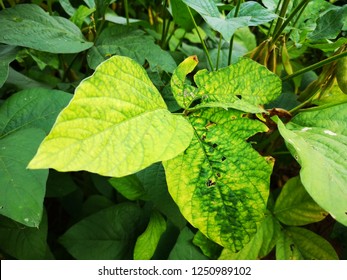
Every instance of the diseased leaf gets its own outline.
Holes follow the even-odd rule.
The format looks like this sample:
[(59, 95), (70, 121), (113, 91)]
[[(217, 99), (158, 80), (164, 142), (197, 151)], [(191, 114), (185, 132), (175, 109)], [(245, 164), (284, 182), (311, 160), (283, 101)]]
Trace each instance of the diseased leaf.
[(304, 259), (309, 260), (337, 260), (338, 257), (334, 249), (329, 242), (320, 236), (306, 229), (297, 227), (289, 227), (281, 231), (281, 234), (276, 245), (276, 260), (302, 260)]
[(217, 259), (220, 255), (223, 248), (219, 245), (212, 241), (199, 231), (195, 234), (193, 241), (193, 244), (199, 247), (200, 248), (204, 255), (212, 259)]
[(87, 58), (89, 66), (94, 70), (99, 64), (113, 55), (120, 55), (130, 57), (140, 64), (143, 65), (147, 59), (152, 70), (163, 70), (172, 73), (176, 67), (176, 64), (170, 54), (161, 49), (158, 45), (154, 43), (154, 38), (148, 35), (142, 30), (131, 27), (120, 25), (107, 28), (101, 33), (96, 42), (94, 47), (89, 50)]
[(259, 227), (257, 232), (249, 243), (238, 252), (236, 253), (228, 249), (224, 249), (219, 259), (224, 260), (253, 260), (260, 259), (268, 255), (275, 246), (278, 238), (280, 234), (281, 230), (279, 222), (274, 218), (272, 214), (268, 212), (267, 216), (262, 222)]
[(48, 14), (37, 5), (33, 4), (22, 4), (0, 11), (0, 26), (2, 27), (0, 30), (0, 43), (11, 45), (27, 47), (42, 51), (54, 53), (77, 53), (89, 48), (94, 44), (91, 42), (87, 42), (78, 27), (68, 20), (62, 17), (55, 16), (51, 16)]
[(35, 158), (30, 162), (29, 167), (33, 169), (44, 168), (53, 168), (59, 171), (71, 171), (84, 170), (106, 176), (120, 177), (135, 173), (156, 162), (172, 158), (183, 151), (190, 143), (193, 132), (191, 125), (181, 116), (173, 115), (168, 111), (165, 103), (157, 90), (148, 77), (144, 69), (130, 58), (118, 56), (114, 56), (99, 66), (93, 75), (81, 83), (68, 107), (64, 109), (58, 118), (52, 130), (42, 143)]
[(124, 203), (100, 211), (80, 221), (69, 229), (60, 239), (61, 244), (65, 247), (70, 254), (77, 259), (92, 260), (100, 260), (129, 259), (131, 256), (131, 252), (136, 240), (136, 232), (139, 226), (141, 215), (141, 209), (134, 204)]
[(310, 196), (305, 189), (301, 182), (299, 177), (294, 177), (286, 183), (276, 201), (274, 209), (274, 213), (277, 218), (283, 223), (287, 225), (296, 226), (304, 225), (320, 221), (326, 217), (329, 214), (321, 208), (317, 204)]
[(215, 242), (234, 251), (238, 251), (249, 242), (257, 230), (257, 226), (263, 220), (269, 191), (269, 180), (272, 169), (272, 163), (259, 155), (245, 140), (256, 133), (266, 131), (267, 127), (263, 123), (245, 118), (242, 112), (215, 108), (210, 108), (189, 114), (189, 120), (194, 128), (195, 132), (192, 142), (185, 152), (170, 160), (164, 162), (164, 166), (170, 194), (179, 207), (185, 218), (195, 227), (199, 229), (202, 233)]
[(276, 99), (281, 94), (281, 81), (278, 77), (263, 66), (249, 59), (242, 59), (237, 63), (221, 69), (217, 71), (209, 72), (206, 70), (199, 70), (193, 78), (198, 88), (193, 87), (185, 81), (186, 74), (192, 72), (197, 63), (197, 56), (191, 56), (182, 62), (175, 71), (171, 80), (171, 87), (174, 95), (178, 103), (182, 108), (189, 109), (190, 105), (195, 101), (200, 100), (199, 104), (195, 105), (192, 109), (210, 108), (217, 107), (226, 109), (231, 108), (246, 112), (257, 113), (265, 112), (260, 105), (266, 104)]
[(345, 113), (347, 109), (347, 102), (341, 104), (318, 107), (304, 111), (295, 116), (286, 126), (279, 120), (278, 124), (279, 130), (292, 154), (301, 166), (300, 176), (302, 183), (309, 194), (321, 207), (332, 215), (336, 220), (347, 226), (347, 190), (346, 186), (347, 182), (347, 164), (346, 160), (347, 156), (347, 116)]
[(161, 235), (165, 232), (166, 228), (166, 222), (159, 212), (154, 211), (151, 215), (149, 223), (146, 229), (138, 238), (135, 245), (134, 252), (134, 260), (150, 260), (152, 257), (156, 249), (160, 239)]

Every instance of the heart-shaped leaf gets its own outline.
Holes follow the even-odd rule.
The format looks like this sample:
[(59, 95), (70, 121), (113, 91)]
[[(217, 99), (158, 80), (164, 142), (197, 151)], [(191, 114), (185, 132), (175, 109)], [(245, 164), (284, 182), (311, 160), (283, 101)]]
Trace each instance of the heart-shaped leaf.
[(310, 195), (321, 207), (332, 215), (336, 220), (345, 225), (347, 225), (347, 165), (346, 159), (347, 157), (347, 102), (341, 104), (318, 107), (301, 112), (285, 126), (279, 119), (278, 122), (279, 131), (284, 138), (289, 149), (301, 166), (300, 177), (305, 188)]
[(184, 151), (191, 141), (193, 130), (190, 124), (182, 116), (170, 114), (164, 101), (142, 67), (130, 58), (118, 56), (114, 56), (100, 65), (92, 76), (81, 83), (68, 107), (61, 112), (52, 130), (42, 143), (37, 154), (29, 164), (29, 168), (53, 168), (59, 171), (70, 171), (85, 170), (107, 176), (120, 177), (134, 173), (156, 162), (170, 159)]
[(0, 11), (0, 43), (4, 43), (9, 45), (13, 45), (27, 47), (42, 51), (53, 53), (77, 53), (89, 48), (94, 44), (91, 42), (87, 42), (78, 27), (68, 20), (62, 17), (55, 16), (51, 16), (42, 9), (37, 4), (22, 4)]

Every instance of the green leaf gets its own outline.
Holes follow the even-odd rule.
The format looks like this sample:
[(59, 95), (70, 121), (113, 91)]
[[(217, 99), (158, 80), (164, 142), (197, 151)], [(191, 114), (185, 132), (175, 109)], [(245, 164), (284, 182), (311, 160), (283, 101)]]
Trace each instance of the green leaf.
[(338, 257), (334, 249), (329, 242), (320, 236), (306, 229), (297, 227), (289, 227), (281, 231), (281, 236), (280, 236), (276, 245), (276, 259), (281, 260), (300, 260), (304, 259), (311, 260), (337, 260)]
[(40, 143), (46, 134), (50, 129), (58, 113), (70, 100), (70, 94), (58, 91), (52, 91), (44, 89), (32, 89), (22, 91), (8, 98), (0, 108), (0, 214), (31, 227), (37, 227), (41, 219), (43, 207), (43, 200), (45, 193), (45, 186), (48, 174), (48, 170), (27, 170), (26, 166), (35, 153)]
[(27, 170), (26, 166), (35, 153), (38, 146), (46, 134), (41, 130), (36, 128), (23, 129), (0, 139), (0, 214), (8, 217), (25, 225), (33, 227), (38, 227), (42, 216), (43, 202), (45, 191), (45, 184), (48, 174), (48, 170)]
[(346, 5), (340, 8), (331, 10), (327, 12), (323, 15), (317, 20), (317, 25), (315, 29), (312, 33), (308, 34), (308, 38), (311, 40), (320, 40), (335, 39), (341, 31), (344, 25), (347, 20), (347, 7)]
[(169, 2), (171, 10), (172, 15), (175, 23), (176, 24), (183, 28), (187, 31), (189, 31), (194, 28), (194, 24), (192, 20), (187, 7), (182, 0), (173, 0)]
[(255, 2), (248, 2), (241, 5), (240, 10), (240, 14), (238, 17), (234, 17), (234, 13), (232, 10), (226, 17), (220, 13), (216, 4), (214, 0), (183, 0), (183, 2), (196, 11), (200, 14), (211, 28), (218, 32), (222, 34), (223, 38), (227, 41), (229, 41), (237, 29), (248, 26), (254, 26), (271, 21), (272, 20), (277, 17), (274, 13), (264, 8), (259, 4)]
[(163, 165), (160, 163), (156, 163), (145, 169), (136, 174), (143, 186), (146, 192), (144, 199), (153, 203), (153, 207), (155, 208), (165, 215), (176, 226), (180, 229), (186, 225), (186, 221), (180, 212), (178, 207), (169, 194)]
[(171, 80), (171, 87), (174, 95), (179, 105), (183, 108), (188, 109), (194, 100), (201, 100), (200, 104), (196, 105), (193, 109), (217, 107), (226, 108), (231, 108), (247, 112), (260, 113), (265, 111), (259, 105), (268, 103), (276, 99), (281, 94), (281, 81), (278, 77), (263, 66), (249, 59), (242, 59), (237, 63), (221, 69), (217, 71), (209, 72), (206, 70), (201, 70), (194, 76), (194, 80), (198, 88), (189, 85), (185, 80), (186, 75), (191, 72), (197, 64), (197, 56), (191, 56), (181, 63), (175, 71)]
[(141, 199), (146, 193), (146, 192), (140, 181), (136, 175), (130, 175), (125, 177), (117, 178), (111, 178), (109, 181), (112, 186), (121, 194), (126, 198), (130, 200), (134, 200)]
[(0, 43), (11, 45), (21, 46), (43, 51), (54, 53), (75, 53), (80, 52), (89, 48), (94, 44), (86, 41), (78, 27), (68, 20), (62, 17), (48, 15), (47, 13), (38, 6), (34, 4), (19, 4), (12, 8), (5, 9), (0, 12), (0, 26), (3, 26), (0, 30)]
[(59, 112), (68, 104), (72, 97), (72, 95), (62, 91), (39, 88), (34, 88), (25, 90), (19, 92), (7, 99), (0, 109), (0, 138), (24, 128), (33, 127), (39, 128), (43, 130), (48, 134)]
[(95, 8), (89, 8), (83, 5), (80, 5), (76, 11), (74, 13), (71, 18), (71, 21), (77, 25), (80, 29), (82, 27), (83, 23), (86, 19), (87, 18), (94, 12), (95, 12)]
[(191, 125), (181, 116), (173, 115), (168, 111), (165, 103), (157, 90), (151, 82), (144, 69), (130, 58), (118, 56), (114, 56), (99, 66), (93, 75), (79, 85), (72, 100), (59, 116), (52, 130), (42, 143), (35, 158), (29, 163), (29, 168), (53, 168), (59, 171), (70, 171), (85, 170), (105, 176), (120, 177), (134, 173), (156, 162), (172, 158), (183, 151), (190, 143), (193, 133)]
[(141, 209), (136, 205), (128, 203), (120, 204), (119, 205), (102, 210), (80, 221), (69, 229), (60, 239), (61, 243), (74, 258), (79, 259), (101, 260), (124, 259), (129, 259), (131, 256), (131, 252), (135, 242), (136, 236), (135, 236), (141, 217)]
[(134, 252), (134, 260), (150, 260), (152, 257), (156, 249), (162, 234), (166, 231), (166, 222), (159, 212), (155, 211), (151, 215), (149, 223), (146, 229), (138, 238), (135, 245)]
[(48, 226), (47, 221), (47, 216), (48, 215), (44, 214), (41, 222), (38, 228), (27, 227), (14, 221), (4, 217), (0, 215), (0, 247), (2, 251), (17, 259), (22, 260), (40, 260), (45, 259), (47, 248), (47, 244), (46, 242)]
[(305, 189), (301, 182), (299, 177), (295, 177), (287, 181), (276, 201), (274, 209), (274, 213), (277, 218), (283, 223), (287, 225), (296, 226), (304, 225), (320, 221), (325, 218), (329, 214), (320, 207), (317, 204), (310, 196)]
[[(271, 21), (277, 18), (278, 16), (274, 13), (268, 9), (264, 8), (263, 6), (256, 2), (252, 1), (247, 1), (249, 2), (241, 3), (239, 11), (237, 17), (250, 17), (248, 24), (248, 26), (257, 26)], [(236, 8), (235, 8), (228, 14), (227, 18), (231, 18), (234, 17), (235, 12)]]
[(102, 62), (114, 54), (126, 56), (132, 58), (140, 64), (143, 65), (147, 59), (152, 70), (163, 70), (172, 73), (176, 67), (176, 64), (171, 55), (163, 50), (154, 42), (154, 38), (148, 35), (143, 31), (139, 29), (131, 27), (119, 25), (116, 25), (105, 29), (100, 35), (97, 40), (94, 47), (89, 50), (87, 58), (89, 66), (94, 69)]
[(257, 232), (249, 243), (238, 252), (236, 253), (228, 249), (224, 249), (219, 259), (228, 260), (253, 260), (260, 259), (268, 255), (275, 246), (278, 238), (280, 234), (281, 230), (279, 222), (274, 218), (272, 214), (268, 212), (267, 216), (262, 222), (259, 227)]
[(164, 162), (169, 191), (185, 218), (195, 227), (199, 229), (202, 233), (215, 242), (234, 251), (240, 250), (243, 246), (249, 242), (257, 230), (257, 225), (263, 220), (269, 191), (269, 180), (272, 169), (271, 159), (267, 160), (260, 156), (245, 140), (258, 132), (268, 131), (263, 123), (245, 118), (242, 112), (231, 110), (227, 111), (223, 109), (212, 108), (195, 112), (189, 115), (189, 120), (194, 128), (195, 134), (190, 145), (185, 152), (170, 160)]
[(207, 259), (209, 258), (202, 254), (198, 247), (195, 246), (192, 242), (194, 235), (192, 231), (189, 228), (185, 227), (180, 233), (175, 245), (170, 253), (168, 260), (209, 260)]
[(18, 48), (12, 46), (0, 45), (0, 89), (6, 81), (9, 73), (9, 65), (16, 57), (17, 51), (18, 53)]
[(347, 191), (346, 187), (347, 183), (347, 164), (346, 160), (347, 156), (347, 116), (345, 113), (347, 109), (347, 103), (337, 105), (317, 107), (300, 113), (289, 122), (285, 127), (280, 120), (278, 124), (279, 130), (292, 154), (297, 160), (301, 166), (300, 176), (302, 184), (310, 195), (322, 208), (330, 213), (336, 220), (347, 226)]

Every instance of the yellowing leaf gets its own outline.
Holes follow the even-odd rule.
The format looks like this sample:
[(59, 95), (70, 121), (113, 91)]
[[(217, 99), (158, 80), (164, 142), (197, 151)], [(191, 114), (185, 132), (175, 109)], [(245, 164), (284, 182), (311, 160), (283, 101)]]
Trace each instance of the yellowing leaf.
[(217, 108), (209, 108), (188, 115), (195, 130), (195, 134), (191, 143), (185, 152), (170, 160), (164, 162), (169, 191), (185, 218), (195, 227), (199, 229), (202, 233), (215, 242), (234, 251), (238, 251), (251, 240), (252, 236), (256, 233), (258, 224), (263, 220), (266, 207), (269, 189), (269, 181), (272, 168), (272, 161), (268, 162), (255, 151), (245, 140), (256, 133), (266, 131), (267, 127), (263, 123), (242, 117), (242, 112)]
[(181, 116), (173, 115), (168, 111), (164, 101), (142, 67), (130, 58), (118, 56), (114, 56), (99, 66), (91, 77), (85, 80), (79, 85), (71, 102), (60, 114), (52, 130), (42, 143), (37, 154), (29, 164), (29, 168), (37, 169), (44, 168), (53, 168), (59, 171), (70, 171), (85, 170), (107, 176), (120, 177), (134, 173), (156, 162), (170, 159), (183, 152), (190, 143), (193, 133), (192, 126)]

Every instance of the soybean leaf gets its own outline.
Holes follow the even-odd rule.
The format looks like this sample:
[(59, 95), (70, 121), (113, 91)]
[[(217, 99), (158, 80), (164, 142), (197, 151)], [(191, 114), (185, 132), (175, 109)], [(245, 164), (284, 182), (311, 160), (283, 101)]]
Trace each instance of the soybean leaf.
[(87, 58), (89, 66), (93, 69), (106, 59), (115, 54), (130, 57), (142, 65), (147, 60), (152, 70), (163, 70), (172, 73), (176, 67), (176, 64), (170, 54), (161, 49), (158, 45), (154, 43), (154, 38), (148, 35), (142, 30), (131, 27), (120, 25), (107, 28), (101, 33), (96, 42), (94, 47), (89, 50)]
[(171, 12), (175, 23), (183, 28), (187, 31), (190, 31), (193, 27), (194, 29), (194, 24), (192, 20), (187, 7), (182, 0), (171, 0), (170, 3)]
[(276, 245), (276, 259), (281, 260), (300, 260), (304, 259), (311, 260), (337, 260), (338, 257), (334, 249), (329, 242), (320, 236), (306, 229), (297, 227), (289, 227), (282, 230), (279, 238)]
[(29, 164), (29, 168), (53, 168), (59, 171), (70, 171), (85, 170), (107, 176), (120, 177), (134, 173), (156, 162), (172, 158), (183, 151), (190, 143), (193, 132), (191, 125), (181, 116), (173, 115), (168, 111), (165, 103), (157, 90), (148, 77), (144, 69), (134, 61), (127, 57), (115, 56), (100, 65), (92, 76), (82, 82), (78, 87), (72, 100), (59, 116), (52, 130), (42, 143), (35, 157)]
[(296, 226), (304, 225), (320, 221), (326, 217), (329, 214), (321, 208), (317, 204), (310, 196), (305, 189), (301, 182), (299, 177), (295, 177), (287, 181), (276, 201), (274, 209), (274, 213), (277, 218), (283, 223), (287, 225)]
[(202, 254), (198, 247), (195, 246), (192, 242), (194, 235), (192, 231), (189, 228), (185, 227), (180, 233), (175, 245), (171, 251), (168, 259), (171, 260), (209, 260), (207, 259), (209, 258)]
[(312, 33), (308, 34), (308, 38), (313, 41), (331, 39), (335, 39), (341, 31), (344, 25), (347, 20), (347, 6), (345, 6), (335, 9), (330, 10), (320, 17), (317, 21), (317, 25), (315, 29)]
[(272, 169), (272, 162), (270, 158), (268, 160), (260, 156), (245, 140), (258, 132), (267, 131), (267, 127), (263, 123), (245, 118), (242, 112), (217, 108), (211, 108), (191, 113), (188, 118), (194, 128), (195, 132), (192, 142), (183, 153), (172, 159), (164, 162), (164, 166), (170, 194), (179, 207), (185, 218), (211, 240), (234, 251), (238, 251), (249, 242), (257, 230), (257, 226), (263, 220), (269, 191), (269, 180)]
[(132, 174), (134, 175), (130, 175), (118, 178), (111, 178), (109, 181), (112, 186), (121, 194), (125, 197), (130, 200), (134, 200), (141, 199), (146, 193), (146, 192), (142, 184), (136, 175)]
[(226, 17), (220, 13), (215, 2), (212, 0), (183, 0), (183, 2), (196, 11), (200, 14), (211, 28), (221, 33), (223, 37), (226, 41), (230, 41), (231, 38), (237, 29), (248, 26), (256, 26), (270, 21), (277, 17), (274, 13), (266, 9), (259, 4), (255, 2), (251, 1), (246, 3), (241, 4), (239, 17), (234, 17), (234, 11), (231, 11)]
[(145, 198), (153, 203), (153, 207), (157, 209), (167, 217), (177, 227), (181, 229), (186, 225), (186, 221), (180, 212), (178, 207), (173, 200), (168, 191), (164, 168), (161, 163), (156, 163), (145, 169), (136, 174), (143, 186), (146, 192)]
[(0, 247), (2, 251), (17, 259), (22, 260), (40, 260), (45, 259), (47, 248), (47, 242), (46, 244), (48, 226), (47, 221), (47, 215), (44, 213), (42, 220), (39, 227), (35, 228), (24, 226), (10, 219), (0, 216)]
[(345, 113), (347, 109), (347, 102), (342, 104), (323, 106), (304, 111), (300, 113), (285, 126), (280, 120), (278, 124), (279, 130), (292, 154), (297, 160), (301, 166), (300, 176), (302, 184), (310, 195), (321, 207), (332, 215), (336, 220), (347, 226), (347, 191), (346, 187), (347, 179), (347, 164), (345, 159), (347, 158), (347, 116)]
[(149, 223), (146, 229), (137, 239), (134, 250), (134, 260), (147, 260), (151, 259), (154, 254), (160, 239), (162, 235), (166, 229), (166, 222), (159, 212), (155, 211), (151, 214)]
[[(263, 6), (256, 2), (252, 1), (248, 1), (246, 2), (241, 4), (240, 7), (237, 17), (250, 17), (249, 21), (247, 25), (250, 26), (257, 26), (271, 21), (278, 17), (277, 16), (277, 15), (268, 9), (264, 8)], [(231, 18), (234, 17), (235, 12), (236, 8), (235, 8), (228, 14), (227, 18)]]
[(58, 113), (70, 101), (70, 94), (59, 91), (52, 91), (44, 89), (32, 89), (22, 91), (8, 98), (0, 108), (0, 184), (0, 214), (31, 227), (38, 226), (41, 219), (43, 207), (43, 200), (45, 192), (45, 185), (47, 178), (48, 170), (27, 170), (26, 166), (35, 153), (40, 143), (46, 134), (50, 129)]
[(54, 16), (49, 15), (37, 5), (33, 4), (22, 4), (0, 11), (0, 26), (3, 26), (0, 30), (0, 42), (6, 44), (27, 47), (42, 51), (54, 53), (75, 53), (80, 52), (89, 48), (94, 44), (86, 41), (78, 27), (68, 20), (62, 17)]
[(136, 234), (139, 229), (139, 225), (141, 220), (141, 209), (134, 204), (124, 203), (100, 211), (80, 221), (69, 229), (60, 239), (61, 243), (74, 258), (79, 259), (103, 260), (120, 259), (129, 259), (131, 256), (131, 252), (136, 240)]
[(219, 245), (215, 243), (212, 241), (199, 231), (195, 234), (193, 241), (193, 244), (199, 247), (205, 256), (206, 256), (212, 259), (217, 259), (220, 255), (223, 248)]
[(201, 102), (192, 109), (195, 110), (201, 108), (215, 107), (232, 108), (247, 112), (258, 113), (265, 111), (259, 105), (268, 103), (274, 100), (280, 95), (281, 89), (281, 81), (278, 77), (263, 66), (249, 59), (242, 59), (237, 63), (210, 73), (206, 70), (201, 70), (194, 75), (194, 80), (198, 88), (196, 88), (186, 82), (185, 78), (188, 73), (192, 72), (197, 64), (197, 56), (190, 56), (178, 66), (173, 75), (171, 81), (171, 86), (174, 96), (179, 104), (182, 108), (189, 109), (190, 105), (195, 101), (200, 100)]
[(18, 48), (12, 46), (0, 45), (0, 89), (6, 81), (9, 73), (9, 65), (16, 57), (17, 51), (18, 53)]
[(266, 218), (264, 219), (259, 227), (257, 232), (249, 243), (242, 249), (236, 253), (228, 249), (224, 249), (219, 259), (240, 260), (253, 260), (260, 259), (268, 255), (275, 246), (280, 234), (281, 230), (280, 225), (276, 218), (268, 211)]

